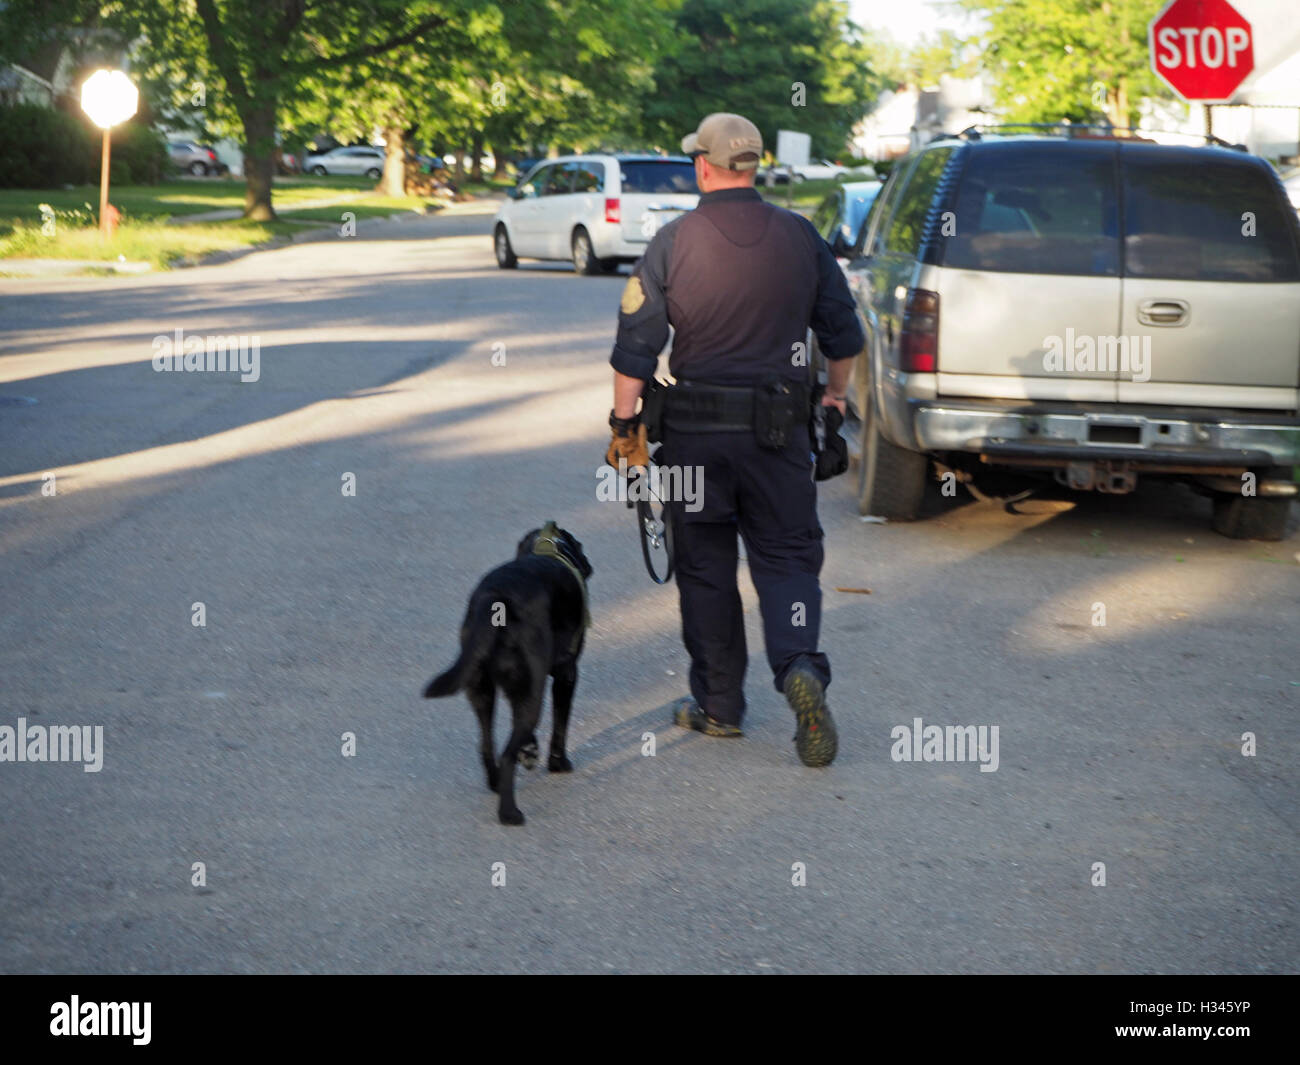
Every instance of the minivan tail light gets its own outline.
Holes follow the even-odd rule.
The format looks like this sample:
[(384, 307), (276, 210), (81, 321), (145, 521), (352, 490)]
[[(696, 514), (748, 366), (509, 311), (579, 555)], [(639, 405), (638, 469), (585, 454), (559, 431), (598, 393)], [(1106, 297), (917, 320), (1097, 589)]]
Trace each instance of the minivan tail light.
[(620, 200), (617, 198), (608, 198), (604, 200), (605, 206), (605, 221), (609, 223), (620, 223), (621, 218), (620, 207)]
[(905, 372), (937, 372), (939, 316), (939, 295), (934, 291), (912, 288), (907, 293), (900, 335), (900, 369)]

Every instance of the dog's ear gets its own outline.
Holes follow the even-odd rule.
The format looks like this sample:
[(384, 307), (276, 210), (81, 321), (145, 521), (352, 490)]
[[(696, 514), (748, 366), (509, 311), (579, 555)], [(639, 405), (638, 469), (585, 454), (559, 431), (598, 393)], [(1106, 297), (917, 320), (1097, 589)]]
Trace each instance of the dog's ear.
[(516, 558), (522, 558), (531, 554), (536, 542), (537, 537), (540, 533), (540, 529), (534, 529), (525, 535), (518, 544)]
[(564, 529), (560, 531), (578, 562), (578, 567), (584, 579), (592, 577), (593, 569), (585, 555), (582, 543)]

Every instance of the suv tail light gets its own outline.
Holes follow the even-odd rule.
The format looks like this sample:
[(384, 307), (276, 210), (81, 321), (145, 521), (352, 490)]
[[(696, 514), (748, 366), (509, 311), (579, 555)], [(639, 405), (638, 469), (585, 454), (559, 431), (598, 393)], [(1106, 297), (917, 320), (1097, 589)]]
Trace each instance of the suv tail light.
[(933, 291), (913, 288), (907, 293), (900, 335), (900, 369), (905, 372), (937, 372), (939, 314), (939, 295)]
[(607, 223), (619, 223), (621, 219), (620, 202), (619, 198), (608, 198), (604, 200), (605, 208), (604, 218)]

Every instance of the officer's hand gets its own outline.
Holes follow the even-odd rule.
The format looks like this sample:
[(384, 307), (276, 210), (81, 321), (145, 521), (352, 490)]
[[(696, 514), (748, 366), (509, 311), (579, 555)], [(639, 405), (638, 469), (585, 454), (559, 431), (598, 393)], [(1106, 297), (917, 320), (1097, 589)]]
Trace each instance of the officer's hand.
[(612, 440), (605, 457), (606, 464), (617, 468), (621, 458), (626, 464), (626, 468), (639, 467), (649, 467), (650, 461), (645, 425), (637, 424), (631, 432), (621, 434), (616, 427), (613, 433)]
[(821, 401), (821, 406), (826, 406), (835, 407), (843, 416), (847, 417), (846, 402), (844, 398), (837, 399), (833, 397), (828, 393), (823, 393)]

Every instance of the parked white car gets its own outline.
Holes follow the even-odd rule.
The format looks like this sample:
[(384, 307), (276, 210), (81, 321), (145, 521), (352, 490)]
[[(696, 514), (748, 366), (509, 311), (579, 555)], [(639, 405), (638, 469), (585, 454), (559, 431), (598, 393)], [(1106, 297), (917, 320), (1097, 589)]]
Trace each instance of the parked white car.
[(385, 153), (382, 148), (372, 147), (338, 147), (327, 152), (307, 155), (303, 168), (307, 173), (319, 176), (330, 175), (363, 175), (376, 179), (381, 176), (385, 160)]
[(658, 229), (697, 205), (698, 195), (692, 160), (681, 156), (603, 154), (566, 156), (537, 163), (526, 174), (499, 209), (493, 221), (493, 239), (497, 262), (502, 269), (515, 268), (519, 258), (572, 261), (575, 271), (587, 275), (616, 270), (620, 264), (636, 262)]
[(825, 159), (813, 161), (806, 165), (791, 167), (795, 181), (810, 180), (821, 180), (834, 179), (838, 180), (860, 173)]

